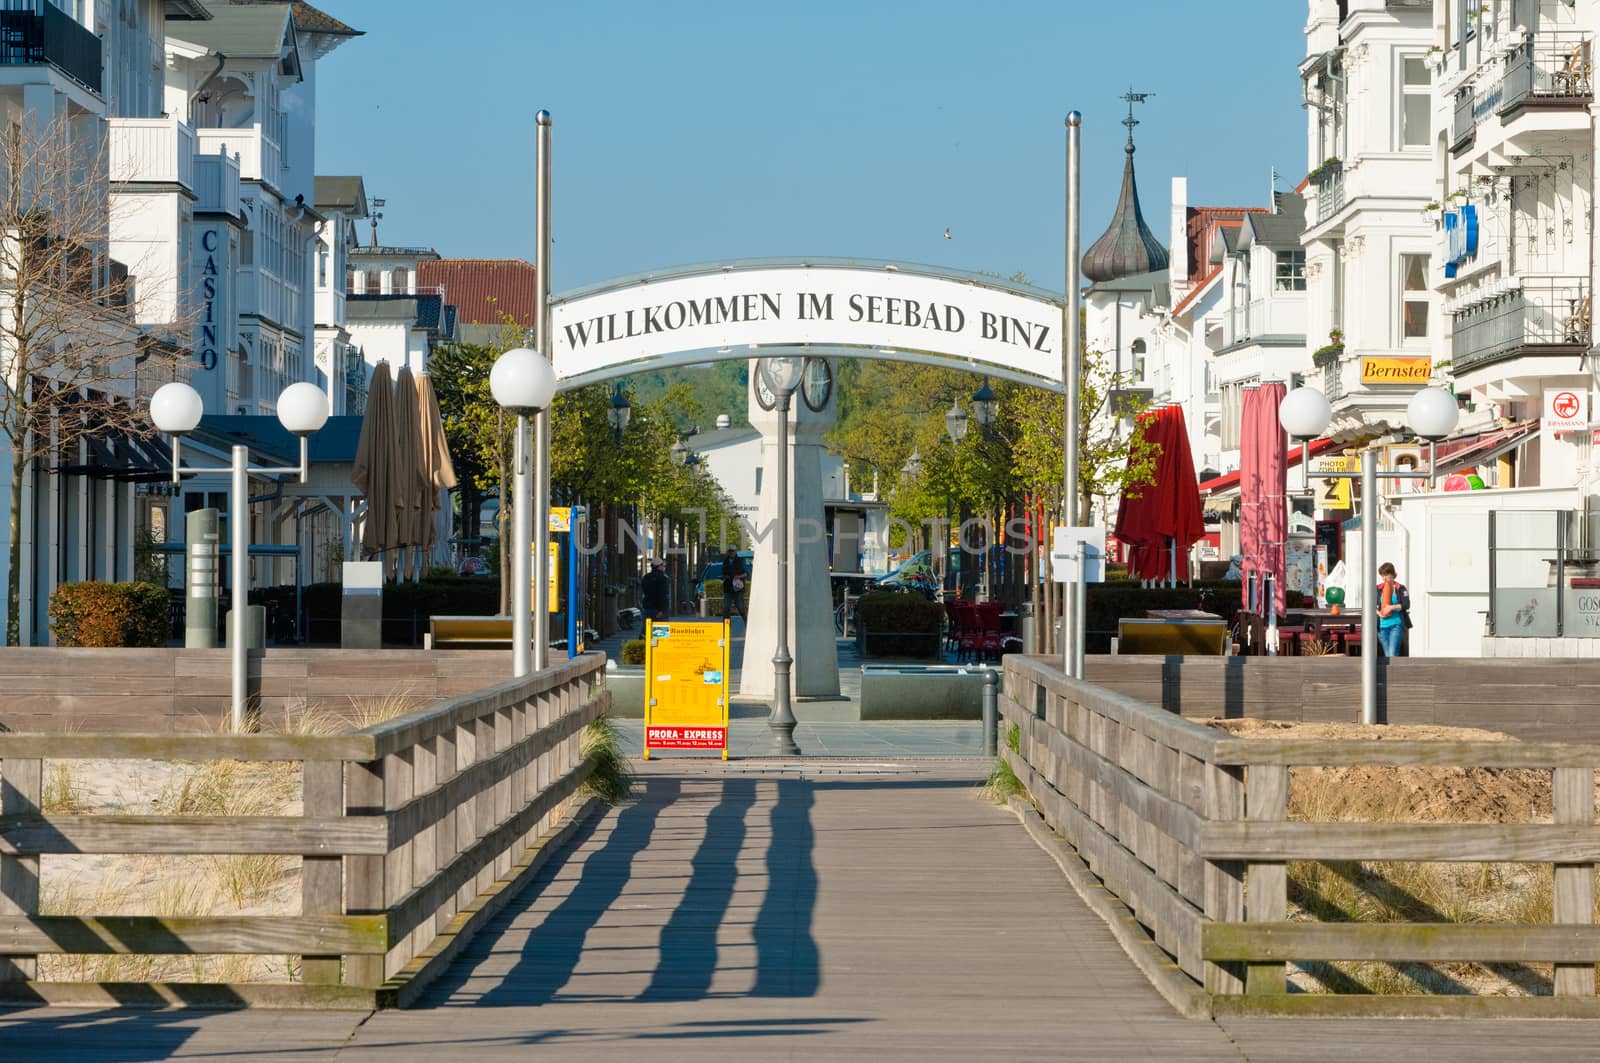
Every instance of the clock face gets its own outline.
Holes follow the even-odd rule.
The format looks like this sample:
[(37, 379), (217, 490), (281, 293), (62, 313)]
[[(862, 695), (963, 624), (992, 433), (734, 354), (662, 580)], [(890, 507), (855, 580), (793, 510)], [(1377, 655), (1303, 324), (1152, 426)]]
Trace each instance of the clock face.
[(770, 411), (776, 408), (776, 397), (769, 387), (764, 374), (760, 371), (759, 366), (752, 374), (756, 397), (758, 403), (762, 409)]
[(832, 380), (830, 363), (824, 358), (807, 359), (802, 380), (802, 392), (804, 400), (809, 408), (816, 412), (821, 412), (826, 406), (831, 396)]

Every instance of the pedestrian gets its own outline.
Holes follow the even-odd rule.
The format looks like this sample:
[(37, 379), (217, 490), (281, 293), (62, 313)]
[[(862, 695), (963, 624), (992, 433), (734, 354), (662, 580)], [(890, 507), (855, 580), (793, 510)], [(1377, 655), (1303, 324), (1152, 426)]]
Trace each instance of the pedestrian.
[(1377, 588), (1379, 625), (1378, 640), (1384, 655), (1388, 657), (1400, 657), (1405, 632), (1411, 625), (1409, 614), (1410, 599), (1406, 588), (1396, 580), (1396, 569), (1392, 563), (1386, 562), (1379, 567), (1381, 582)]
[(741, 620), (747, 620), (744, 598), (747, 577), (748, 573), (745, 565), (734, 549), (728, 547), (722, 561), (723, 599), (723, 618), (730, 618), (735, 608)]
[(671, 583), (665, 572), (665, 562), (659, 558), (651, 558), (649, 565), (649, 570), (641, 582), (641, 601), (644, 625), (647, 629), (650, 621), (667, 619), (670, 606)]

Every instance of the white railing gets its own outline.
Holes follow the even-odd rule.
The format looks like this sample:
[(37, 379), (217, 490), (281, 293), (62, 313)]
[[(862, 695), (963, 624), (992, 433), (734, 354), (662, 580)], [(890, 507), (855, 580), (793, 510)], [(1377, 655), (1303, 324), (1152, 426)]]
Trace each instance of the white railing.
[(109, 179), (116, 182), (175, 183), (194, 190), (195, 133), (187, 124), (176, 118), (128, 118), (114, 117), (109, 120)]
[(1247, 335), (1251, 337), (1304, 335), (1306, 327), (1306, 308), (1304, 292), (1280, 292), (1269, 298), (1252, 300), (1249, 305), (1248, 314)]
[(204, 128), (197, 131), (200, 152), (209, 155), (221, 152), (237, 157), (241, 178), (247, 180), (259, 180), (276, 187), (281, 185), (281, 151), (277, 142), (262, 133), (259, 127)]
[(194, 160), (194, 189), (197, 195), (196, 210), (218, 212), (236, 216), (240, 209), (240, 170), (238, 162), (230, 156), (216, 153), (197, 155)]

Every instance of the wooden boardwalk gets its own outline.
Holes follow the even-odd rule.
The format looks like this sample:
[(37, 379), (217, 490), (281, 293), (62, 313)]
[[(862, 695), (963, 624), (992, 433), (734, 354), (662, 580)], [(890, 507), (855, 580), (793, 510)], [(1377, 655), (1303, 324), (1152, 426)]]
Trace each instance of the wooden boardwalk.
[(977, 762), (910, 763), (892, 771), (829, 761), (711, 764), (667, 760), (641, 769), (641, 799), (608, 813), (477, 939), (417, 1009), (371, 1014), (253, 1012), (226, 1014), (43, 1011), (0, 1013), (0, 1060), (126, 1061), (178, 1059), (452, 1063), (456, 1060), (694, 1061), (707, 1060), (1190, 1060), (1387, 1058), (1408, 1048), (1439, 1058), (1593, 1059), (1596, 1027), (1577, 1023), (1334, 1022), (1297, 1020), (1189, 1021), (1172, 1013), (1012, 817), (975, 793)]

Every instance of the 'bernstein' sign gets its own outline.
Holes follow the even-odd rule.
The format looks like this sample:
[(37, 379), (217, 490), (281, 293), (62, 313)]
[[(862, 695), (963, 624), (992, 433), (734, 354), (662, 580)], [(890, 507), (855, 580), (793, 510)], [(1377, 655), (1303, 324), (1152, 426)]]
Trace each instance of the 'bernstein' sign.
[(1363, 385), (1405, 384), (1410, 385), (1425, 385), (1431, 377), (1432, 367), (1430, 357), (1363, 357), (1362, 362), (1362, 374), (1361, 381)]

